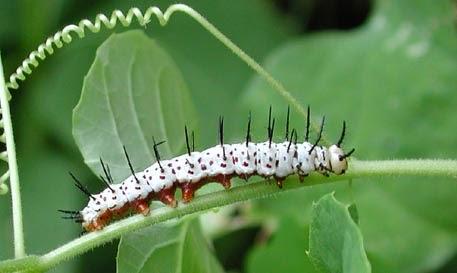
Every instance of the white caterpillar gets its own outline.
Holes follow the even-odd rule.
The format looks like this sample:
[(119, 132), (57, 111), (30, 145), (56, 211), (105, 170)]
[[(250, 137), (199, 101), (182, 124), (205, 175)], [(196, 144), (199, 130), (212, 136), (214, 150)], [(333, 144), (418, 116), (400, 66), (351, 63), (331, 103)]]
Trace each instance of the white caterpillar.
[(120, 216), (131, 210), (145, 215), (149, 213), (149, 200), (159, 200), (168, 205), (173, 207), (177, 205), (174, 195), (177, 188), (182, 189), (182, 197), (184, 202), (191, 201), (196, 190), (207, 183), (212, 182), (221, 183), (227, 190), (231, 186), (230, 181), (233, 176), (248, 179), (252, 174), (267, 178), (273, 177), (277, 181), (277, 185), (281, 188), (284, 179), (290, 175), (297, 174), (301, 180), (311, 172), (316, 171), (326, 176), (332, 173), (339, 175), (344, 174), (348, 167), (347, 159), (355, 150), (346, 153), (340, 148), (345, 135), (345, 123), (344, 121), (341, 137), (337, 143), (327, 148), (318, 145), (323, 130), (324, 120), (323, 118), (317, 140), (313, 143), (308, 142), (309, 128), (309, 106), (305, 138), (304, 143), (297, 143), (297, 133), (294, 129), (288, 137), (289, 109), (287, 114), (286, 135), (286, 141), (279, 143), (272, 142), (275, 120), (271, 121), (271, 108), (270, 106), (268, 133), (268, 141), (260, 143), (251, 142), (250, 131), (250, 116), (245, 142), (234, 144), (224, 144), (223, 137), (223, 119), (219, 118), (219, 128), (220, 144), (200, 152), (191, 151), (186, 127), (185, 132), (187, 147), (187, 153), (169, 160), (161, 160), (157, 148), (161, 143), (154, 143), (154, 150), (157, 162), (140, 172), (135, 173), (125, 148), (124, 151), (132, 174), (121, 183), (115, 185), (111, 176), (109, 167), (100, 159), (106, 178), (100, 177), (109, 186), (99, 194), (92, 194), (72, 175), (75, 181), (75, 185), (89, 197), (89, 201), (86, 207), (81, 211), (59, 210), (69, 215), (64, 217), (80, 222), (85, 230), (90, 231), (101, 229), (115, 217)]

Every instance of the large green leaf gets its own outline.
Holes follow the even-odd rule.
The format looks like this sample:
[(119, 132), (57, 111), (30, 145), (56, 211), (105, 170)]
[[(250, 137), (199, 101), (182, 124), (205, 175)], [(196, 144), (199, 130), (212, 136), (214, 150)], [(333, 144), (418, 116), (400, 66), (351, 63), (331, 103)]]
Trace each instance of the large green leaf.
[[(307, 37), (290, 42), (280, 48), (267, 58), (265, 67), (281, 80), (302, 105), (310, 104), (315, 120), (325, 114), (327, 118), (326, 135), (330, 141), (337, 139), (342, 119), (348, 121), (348, 132), (344, 147), (356, 147), (356, 156), (361, 159), (440, 157), (456, 157), (455, 144), (457, 140), (455, 120), (455, 107), (457, 100), (455, 71), (457, 71), (457, 35), (452, 22), (453, 16), (451, 3), (446, 1), (378, 1), (375, 11), (364, 27), (352, 32), (331, 32)], [(365, 244), (374, 272), (420, 272), (429, 271), (443, 265), (457, 250), (456, 238), (457, 220), (457, 184), (453, 180), (406, 178), (399, 179), (387, 178), (374, 181), (354, 181), (352, 193), (360, 214), (360, 226), (365, 238)], [(333, 186), (325, 185), (258, 202), (261, 213), (272, 212), (278, 216), (294, 213), (297, 218), (304, 216), (299, 212), (311, 198)], [(243, 101), (244, 105), (258, 115), (265, 115), (268, 105), (274, 102), (275, 114), (279, 120), (284, 120), (286, 101), (257, 77), (251, 82)], [(292, 125), (303, 129), (303, 118), (293, 112)], [(263, 127), (254, 128), (256, 134), (263, 134)]]
[(84, 82), (81, 99), (74, 111), (73, 122), (73, 134), (86, 162), (95, 173), (100, 173), (101, 169), (98, 158), (102, 157), (111, 167), (115, 178), (121, 178), (129, 172), (123, 152), (123, 144), (131, 155), (134, 167), (141, 169), (154, 162), (153, 149), (153, 136), (158, 141), (167, 140), (167, 144), (160, 148), (164, 158), (177, 154), (182, 148), (184, 143), (183, 130), (185, 122), (193, 128), (196, 120), (189, 94), (178, 68), (164, 50), (159, 47), (156, 42), (146, 36), (140, 31), (131, 31), (113, 35), (101, 45), (97, 52), (95, 60)]
[(201, 231), (198, 219), (194, 218), (193, 220), (186, 219), (178, 223), (167, 223), (155, 225), (127, 235), (122, 238), (119, 247), (117, 262), (117, 273), (165, 273), (169, 272), (182, 273), (188, 272), (211, 273), (223, 272), (222, 268), (217, 261), (209, 247), (207, 242)]
[(278, 229), (275, 234), (265, 245), (260, 245), (255, 247), (248, 257), (247, 268), (247, 272), (267, 272), (271, 273), (278, 272), (300, 272), (313, 273), (317, 272), (307, 256), (305, 251), (308, 245), (308, 229), (294, 219), (285, 217), (280, 220)]
[(362, 235), (357, 225), (352, 218), (347, 206), (337, 201), (332, 194), (327, 194), (321, 198), (318, 202), (313, 205), (309, 236), (309, 257), (315, 266), (324, 272), (333, 273), (349, 273), (354, 272), (363, 273), (367, 273), (371, 272), (371, 268), (363, 246), (363, 240)]

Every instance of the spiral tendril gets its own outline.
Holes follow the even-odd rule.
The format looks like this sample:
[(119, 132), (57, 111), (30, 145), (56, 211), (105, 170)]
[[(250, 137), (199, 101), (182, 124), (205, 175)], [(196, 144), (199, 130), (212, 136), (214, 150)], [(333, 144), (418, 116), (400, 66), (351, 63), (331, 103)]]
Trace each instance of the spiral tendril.
[(45, 60), (47, 56), (52, 55), (54, 50), (72, 42), (73, 38), (72, 34), (76, 34), (80, 39), (86, 36), (86, 29), (93, 33), (99, 32), (103, 26), (108, 29), (112, 29), (119, 23), (124, 27), (128, 27), (136, 20), (140, 26), (144, 26), (150, 22), (154, 14), (162, 27), (166, 25), (172, 13), (176, 11), (181, 11), (197, 13), (187, 6), (182, 4), (176, 4), (169, 7), (164, 13), (157, 7), (149, 7), (144, 13), (136, 7), (129, 9), (126, 15), (121, 10), (114, 10), (109, 18), (103, 14), (98, 14), (93, 22), (87, 19), (82, 20), (76, 25), (72, 24), (65, 27), (50, 37), (43, 43), (38, 46), (37, 50), (31, 52), (28, 56), (10, 77), (7, 86), (10, 89), (19, 89), (19, 80), (24, 81), (28, 75), (30, 75), (40, 62)]

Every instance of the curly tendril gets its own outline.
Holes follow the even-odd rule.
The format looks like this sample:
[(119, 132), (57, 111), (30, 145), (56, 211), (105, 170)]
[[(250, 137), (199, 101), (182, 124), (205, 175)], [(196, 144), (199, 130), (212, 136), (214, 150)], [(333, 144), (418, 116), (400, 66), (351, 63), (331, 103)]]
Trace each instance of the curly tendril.
[(141, 10), (135, 7), (130, 9), (125, 16), (121, 10), (114, 10), (109, 18), (103, 14), (98, 14), (95, 19), (95, 22), (85, 19), (81, 20), (78, 25), (69, 25), (49, 38), (43, 43), (38, 46), (38, 49), (30, 53), (29, 57), (22, 62), (21, 66), (17, 68), (16, 72), (11, 75), (7, 84), (7, 87), (11, 89), (18, 89), (19, 87), (18, 80), (24, 81), (26, 78), (26, 74), (31, 74), (33, 69), (37, 67), (41, 61), (45, 60), (47, 56), (52, 55), (54, 52), (55, 48), (61, 48), (66, 44), (72, 43), (73, 38), (71, 33), (76, 33), (80, 39), (86, 36), (86, 29), (94, 33), (99, 32), (104, 25), (107, 29), (112, 29), (117, 25), (118, 21), (125, 27), (130, 26), (135, 18), (140, 26), (144, 26), (150, 22), (150, 18), (155, 15), (162, 26), (166, 25), (171, 14), (177, 10), (187, 9), (188, 7), (180, 4), (176, 4), (169, 7), (164, 14), (158, 7), (149, 7), (143, 15)]
[[(126, 16), (122, 11), (114, 10), (109, 18), (103, 14), (98, 14), (95, 19), (94, 23), (86, 19), (80, 21), (78, 25), (68, 25), (63, 30), (58, 32), (53, 36), (48, 38), (45, 43), (41, 44), (36, 51), (31, 52), (29, 57), (23, 61), (21, 66), (17, 68), (16, 72), (11, 75), (7, 87), (13, 89), (18, 89), (19, 85), (18, 80), (26, 80), (26, 74), (31, 74), (33, 69), (39, 65), (40, 60), (44, 60), (49, 55), (53, 55), (55, 48), (60, 48), (69, 43), (73, 40), (72, 33), (76, 33), (79, 38), (84, 38), (87, 29), (93, 33), (99, 32), (104, 25), (108, 30), (114, 28), (118, 22), (125, 27), (130, 26), (135, 19), (141, 27), (149, 23), (154, 14), (161, 26), (165, 26), (174, 12), (179, 11), (184, 13), (194, 19), (218, 40), (228, 48), (256, 72), (280, 94), (294, 108), (306, 119), (306, 111), (300, 104), (284, 87), (281, 83), (276, 80), (254, 60), (215, 27), (201, 15), (190, 7), (183, 4), (175, 4), (168, 7), (164, 13), (157, 7), (149, 7), (143, 15), (141, 10), (135, 7), (128, 10)], [(318, 132), (318, 128), (313, 122), (312, 127), (314, 131)], [(328, 145), (329, 143), (323, 136), (323, 142)]]

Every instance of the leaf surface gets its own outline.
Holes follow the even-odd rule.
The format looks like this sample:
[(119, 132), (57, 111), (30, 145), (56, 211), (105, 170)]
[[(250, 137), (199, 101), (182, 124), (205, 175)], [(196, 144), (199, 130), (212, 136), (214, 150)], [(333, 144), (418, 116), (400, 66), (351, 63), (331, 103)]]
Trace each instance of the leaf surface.
[(326, 194), (318, 202), (313, 205), (309, 236), (309, 253), (310, 259), (316, 267), (324, 272), (333, 273), (349, 273), (353, 272), (366, 273), (371, 272), (371, 267), (365, 252), (363, 244), (363, 238), (360, 230), (352, 218), (347, 206), (337, 201), (332, 194)]
[(117, 273), (167, 273), (171, 272), (176, 273), (197, 272), (206, 273), (220, 273), (224, 272), (210, 249), (205, 237), (203, 236), (198, 219), (194, 218), (193, 220), (186, 219), (178, 223), (172, 224), (168, 223), (155, 225), (127, 235), (122, 237), (119, 247), (117, 262)]
[(194, 112), (187, 88), (176, 65), (164, 50), (154, 41), (140, 31), (131, 31), (120, 34), (114, 34), (101, 45), (97, 52), (95, 60), (85, 79), (80, 101), (74, 110), (73, 121), (73, 134), (87, 165), (96, 173), (101, 173), (99, 158), (102, 157), (110, 166), (116, 181), (123, 178), (130, 173), (123, 151), (124, 145), (130, 155), (135, 170), (141, 170), (153, 163), (155, 159), (153, 151), (153, 136), (157, 142), (167, 140), (166, 144), (158, 147), (163, 158), (169, 158), (173, 155), (177, 155), (184, 145), (184, 136), (183, 132), (184, 124), (188, 124), (192, 129), (195, 124)]

